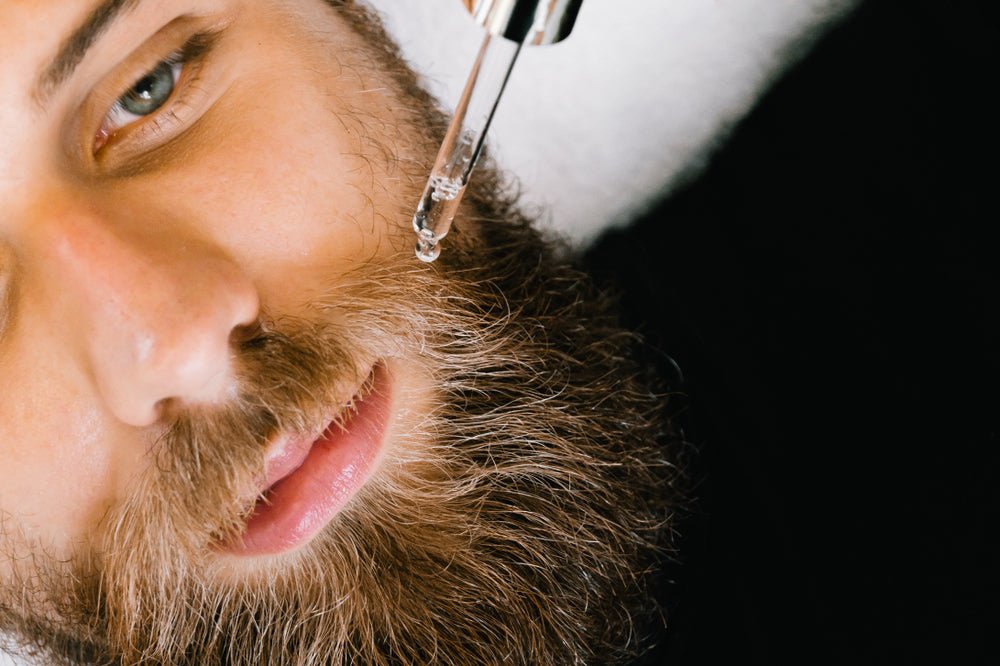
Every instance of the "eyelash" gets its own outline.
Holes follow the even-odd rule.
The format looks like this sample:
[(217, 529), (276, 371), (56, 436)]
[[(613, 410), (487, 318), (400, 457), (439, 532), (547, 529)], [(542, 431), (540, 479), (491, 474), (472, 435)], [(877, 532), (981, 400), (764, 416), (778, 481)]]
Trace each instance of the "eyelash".
[[(194, 35), (179, 49), (158, 63), (134, 82), (131, 87), (120, 95), (105, 115), (95, 136), (93, 152), (96, 156), (120, 135), (127, 133), (130, 139), (139, 142), (154, 140), (165, 135), (182, 121), (177, 111), (190, 103), (191, 94), (197, 89), (201, 62), (214, 45), (219, 33), (203, 32)], [(139, 116), (130, 122), (119, 127), (109, 129), (109, 122), (115, 115), (124, 114), (134, 115), (124, 109), (122, 100), (137, 83), (164, 64), (176, 71), (174, 89), (163, 105), (146, 116)]]

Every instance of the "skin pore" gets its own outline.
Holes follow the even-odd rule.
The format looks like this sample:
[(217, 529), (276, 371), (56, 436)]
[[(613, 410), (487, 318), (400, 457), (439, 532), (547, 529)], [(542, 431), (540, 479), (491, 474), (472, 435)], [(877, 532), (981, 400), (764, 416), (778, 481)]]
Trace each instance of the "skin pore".
[[(523, 219), (489, 168), (475, 181), (442, 260), (428, 267), (413, 259), (410, 217), (441, 133), (441, 119), (370, 17), (352, 4), (311, 0), (145, 0), (124, 4), (65, 77), (44, 76), (52, 58), (101, 3), (61, 0), (0, 4), (0, 202), (0, 457), (0, 626), (19, 635), (22, 647), (73, 663), (393, 664), (398, 663), (617, 663), (640, 651), (654, 611), (647, 574), (664, 548), (677, 495), (661, 401), (640, 379), (627, 356), (632, 337), (616, 328), (610, 309)], [(269, 486), (275, 441), (355, 432), (375, 404), (383, 405), (366, 454), (344, 469), (357, 475), (315, 530), (264, 552), (240, 550), (252, 517), (283, 509), (279, 486)]]

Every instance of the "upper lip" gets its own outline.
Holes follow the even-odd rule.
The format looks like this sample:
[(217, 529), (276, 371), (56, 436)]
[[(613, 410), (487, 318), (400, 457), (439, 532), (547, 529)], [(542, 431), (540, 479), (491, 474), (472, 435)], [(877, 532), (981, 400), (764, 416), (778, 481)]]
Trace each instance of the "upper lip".
[(245, 522), (240, 533), (219, 543), (222, 549), (238, 556), (275, 555), (300, 547), (318, 535), (368, 481), (377, 468), (391, 419), (392, 385), (389, 374), (383, 365), (374, 363), (365, 381), (355, 388), (351, 400), (335, 403), (340, 406), (325, 415), (323, 427), (277, 434), (271, 438), (265, 458), (265, 469), (252, 485), (245, 509)]
[(307, 456), (313, 444), (323, 432), (315, 435), (289, 435), (281, 437), (271, 444), (271, 449), (265, 459), (265, 471), (259, 487), (259, 492), (264, 493), (282, 479), (294, 472), (303, 462)]
[(336, 427), (335, 423), (344, 410), (349, 408), (352, 402), (361, 392), (374, 370), (374, 365), (362, 382), (345, 399), (338, 401), (336, 409), (328, 413), (320, 426), (304, 433), (279, 433), (271, 437), (265, 453), (265, 467), (263, 477), (258, 477), (254, 495), (255, 499), (266, 492), (280, 481), (293, 473), (305, 460), (315, 442), (331, 427)]

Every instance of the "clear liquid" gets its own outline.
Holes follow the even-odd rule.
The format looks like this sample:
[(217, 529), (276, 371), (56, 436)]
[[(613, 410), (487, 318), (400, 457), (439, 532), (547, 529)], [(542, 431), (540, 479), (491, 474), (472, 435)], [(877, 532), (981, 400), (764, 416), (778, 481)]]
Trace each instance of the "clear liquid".
[(435, 261), (440, 255), (440, 242), (448, 233), (461, 203), (466, 187), (461, 180), (444, 178), (435, 176), (429, 182), (413, 219), (413, 228), (417, 235), (416, 256), (421, 260), (428, 263)]
[(413, 219), (413, 226), (418, 236), (416, 256), (423, 261), (434, 262), (440, 254), (439, 242), (448, 232), (458, 209), (501, 97), (521, 49), (520, 43), (487, 34), (440, 148), (429, 180)]

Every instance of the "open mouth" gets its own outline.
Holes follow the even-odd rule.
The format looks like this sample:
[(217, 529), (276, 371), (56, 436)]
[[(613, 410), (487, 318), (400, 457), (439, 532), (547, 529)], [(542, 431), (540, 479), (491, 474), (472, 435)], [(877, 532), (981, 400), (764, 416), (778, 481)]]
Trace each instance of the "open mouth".
[(267, 462), (266, 479), (262, 485), (263, 491), (255, 506), (241, 539), (227, 545), (225, 550), (236, 555), (273, 555), (287, 552), (307, 544), (331, 521), (368, 481), (383, 447), (391, 403), (389, 373), (383, 365), (377, 364), (359, 392), (326, 427), (318, 437), (290, 437), (278, 442)]

